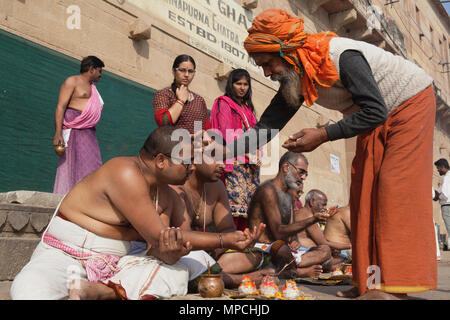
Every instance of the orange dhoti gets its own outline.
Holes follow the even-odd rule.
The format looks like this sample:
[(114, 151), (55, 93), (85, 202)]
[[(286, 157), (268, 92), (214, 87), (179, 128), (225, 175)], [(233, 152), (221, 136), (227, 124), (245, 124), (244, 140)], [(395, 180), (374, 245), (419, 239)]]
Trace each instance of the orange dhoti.
[(377, 289), (392, 293), (409, 293), (426, 291), (437, 287), (437, 276), (436, 246), (432, 208), (433, 138), (436, 108), (433, 87), (431, 86), (404, 102), (392, 112), (384, 124), (371, 131), (358, 136), (355, 156), (352, 166), (352, 177), (350, 202), (354, 285), (358, 287), (360, 295), (370, 289)]

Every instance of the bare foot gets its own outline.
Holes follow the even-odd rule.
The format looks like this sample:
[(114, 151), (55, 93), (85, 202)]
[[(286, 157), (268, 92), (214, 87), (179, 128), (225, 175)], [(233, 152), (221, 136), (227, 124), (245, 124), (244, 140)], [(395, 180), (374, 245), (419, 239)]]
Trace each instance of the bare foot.
[(118, 298), (114, 290), (99, 282), (91, 282), (84, 280), (77, 279), (72, 281), (71, 286), (69, 290), (69, 300), (112, 300)]
[(314, 266), (298, 268), (296, 269), (297, 277), (304, 278), (311, 278), (315, 279), (319, 277), (323, 270), (321, 265), (312, 265)]
[[(237, 288), (241, 283), (242, 278), (244, 274), (236, 274), (226, 273), (222, 272), (222, 278), (224, 282), (226, 288), (231, 289)], [(262, 280), (264, 276), (274, 274), (276, 269), (272, 268), (267, 268), (249, 273), (245, 273), (245, 275), (247, 275), (258, 285)]]
[(359, 293), (358, 288), (354, 287), (353, 288), (346, 291), (338, 291), (336, 294), (336, 296), (344, 298), (355, 298), (359, 297)]
[(401, 294), (389, 293), (377, 290), (372, 290), (358, 297), (356, 300), (406, 300), (408, 299), (407, 294)]

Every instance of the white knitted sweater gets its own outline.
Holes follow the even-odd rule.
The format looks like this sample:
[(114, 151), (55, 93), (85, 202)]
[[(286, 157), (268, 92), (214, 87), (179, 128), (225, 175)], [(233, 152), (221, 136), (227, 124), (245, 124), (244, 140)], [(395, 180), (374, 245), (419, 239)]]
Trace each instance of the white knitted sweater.
[[(342, 53), (347, 50), (355, 50), (361, 52), (367, 61), (371, 69), (387, 108), (389, 114), (405, 101), (426, 88), (434, 81), (422, 68), (407, 60), (368, 43), (341, 37), (335, 37), (330, 42), (330, 47), (329, 54), (339, 74), (339, 60)], [(353, 110), (354, 104), (351, 98), (351, 95), (343, 86), (339, 79), (334, 86), (330, 88), (318, 86), (318, 91), (319, 97), (317, 103), (327, 108), (346, 112), (346, 110)]]

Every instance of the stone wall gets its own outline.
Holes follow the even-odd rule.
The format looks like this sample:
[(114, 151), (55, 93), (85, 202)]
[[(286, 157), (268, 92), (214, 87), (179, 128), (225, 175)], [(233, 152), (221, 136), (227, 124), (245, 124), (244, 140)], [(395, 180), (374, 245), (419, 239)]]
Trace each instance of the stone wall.
[(0, 194), (0, 281), (13, 280), (17, 274), (29, 260), (52, 216), (57, 205), (61, 199), (61, 196), (48, 193), (21, 191)]

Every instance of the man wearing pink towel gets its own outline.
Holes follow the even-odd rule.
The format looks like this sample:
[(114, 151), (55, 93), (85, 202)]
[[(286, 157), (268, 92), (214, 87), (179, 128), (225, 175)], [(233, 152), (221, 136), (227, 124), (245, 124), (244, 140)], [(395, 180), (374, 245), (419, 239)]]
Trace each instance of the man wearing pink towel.
[(61, 194), (65, 194), (80, 180), (85, 176), (99, 168), (102, 164), (101, 156), (95, 131), (95, 127), (100, 119), (103, 105), (103, 101), (94, 84), (101, 78), (104, 64), (100, 59), (94, 56), (89, 56), (81, 60), (80, 75), (72, 76), (68, 77), (62, 85), (59, 93), (58, 102), (55, 113), (55, 135), (53, 141), (54, 146), (60, 144), (66, 147), (64, 154), (60, 156), (56, 174), (53, 193)]

